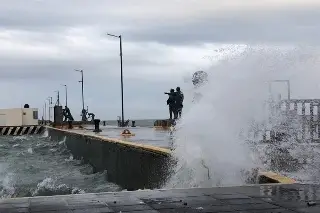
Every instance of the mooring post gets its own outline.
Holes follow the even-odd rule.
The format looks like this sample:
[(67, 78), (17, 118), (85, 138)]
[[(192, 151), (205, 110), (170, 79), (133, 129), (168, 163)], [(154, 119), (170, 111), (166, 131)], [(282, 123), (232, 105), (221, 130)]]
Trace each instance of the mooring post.
[(106, 121), (103, 121), (103, 126), (106, 126)]
[(95, 128), (93, 132), (101, 132), (102, 130), (101, 131), (99, 127), (100, 121), (100, 119), (95, 119), (94, 122)]
[(72, 129), (73, 128), (72, 123), (72, 121), (70, 120), (68, 120), (68, 129)]
[(137, 127), (135, 125), (135, 121), (132, 121), (132, 127)]

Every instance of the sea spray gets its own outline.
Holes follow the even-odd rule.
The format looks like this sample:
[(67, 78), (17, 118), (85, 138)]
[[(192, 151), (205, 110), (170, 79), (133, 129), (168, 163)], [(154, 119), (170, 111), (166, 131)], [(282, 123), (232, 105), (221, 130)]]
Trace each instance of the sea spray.
[[(303, 76), (301, 72), (305, 66), (308, 70), (309, 78), (317, 73), (311, 72), (316, 70), (317, 50), (290, 46), (282, 47), (249, 47), (242, 49), (231, 57), (227, 56), (207, 71), (208, 75), (208, 83), (197, 90), (203, 97), (196, 103), (188, 102), (183, 105), (189, 105), (188, 110), (184, 112), (183, 118), (177, 124), (175, 135), (175, 146), (174, 155), (178, 160), (175, 172), (167, 187), (192, 187), (226, 185), (237, 185), (245, 183), (243, 171), (249, 171), (254, 168), (269, 169), (261, 160), (265, 152), (256, 152), (255, 147), (251, 147), (246, 136), (256, 127), (263, 131), (279, 122), (283, 118), (274, 116), (270, 123), (270, 111), (268, 107), (270, 96), (268, 89), (268, 82), (277, 79), (286, 79), (294, 81)], [(284, 92), (274, 88), (275, 95)], [(193, 100), (188, 96), (185, 100)], [(310, 94), (309, 90), (306, 95)]]

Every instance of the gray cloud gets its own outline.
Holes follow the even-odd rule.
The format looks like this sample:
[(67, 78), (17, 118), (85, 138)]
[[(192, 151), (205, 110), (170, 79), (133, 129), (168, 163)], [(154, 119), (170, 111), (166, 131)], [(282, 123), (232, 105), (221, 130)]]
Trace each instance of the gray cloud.
[[(95, 1), (95, 4), (89, 4), (84, 1), (70, 2), (57, 1), (46, 1), (34, 2), (26, 7), (12, 3), (0, 9), (0, 27), (10, 29), (16, 29), (40, 32), (48, 32), (47, 34), (38, 36), (38, 40), (49, 39), (61, 39), (61, 33), (71, 28), (92, 27), (96, 34), (104, 39), (106, 31), (118, 34), (123, 34), (127, 41), (144, 41), (158, 42), (173, 45), (177, 44), (188, 45), (197, 45), (206, 42), (307, 42), (318, 42), (319, 29), (320, 8), (319, 4), (307, 4), (303, 7), (289, 6), (281, 8), (279, 3), (279, 8), (269, 7), (267, 3), (265, 7), (251, 8), (241, 8), (234, 10), (222, 7), (221, 11), (217, 8), (206, 11), (201, 14), (189, 14), (190, 1), (180, 8), (187, 11), (185, 15), (174, 14), (171, 10), (161, 12), (142, 1), (141, 8), (134, 7), (132, 3), (124, 0), (112, 4), (106, 1)], [(220, 5), (215, 1), (203, 1), (209, 6)], [(158, 9), (165, 8), (166, 0), (163, 4), (157, 3)], [(178, 8), (177, 3), (172, 3), (173, 10)], [(253, 3), (248, 0), (243, 3)]]
[[(20, 1), (2, 0), (0, 10), (0, 89), (11, 91), (3, 97), (1, 107), (16, 107), (27, 102), (34, 106), (42, 107), (44, 99), (48, 96), (55, 96), (54, 90), (63, 90), (60, 84), (69, 84), (70, 104), (77, 117), (81, 109), (80, 86), (78, 82), (80, 75), (73, 69), (85, 69), (85, 99), (90, 109), (103, 119), (114, 118), (120, 114), (120, 90), (119, 44), (117, 39), (105, 36), (107, 32), (123, 35), (125, 98), (126, 116), (134, 118), (153, 117), (167, 117), (167, 108), (163, 92), (178, 85), (186, 88), (190, 83), (183, 84), (184, 73), (191, 73), (195, 70), (205, 69), (210, 65), (202, 59), (215, 47), (212, 43), (293, 43), (298, 42), (318, 44), (320, 11), (318, 4), (311, 7), (311, 0), (305, 2), (305, 6), (281, 7), (271, 3), (263, 5), (251, 0), (243, 0), (241, 4), (211, 0), (181, 2), (164, 0), (153, 2), (140, 0), (132, 1), (127, 0), (111, 1), (97, 0), (93, 2), (79, 0), (61, 1), (63, 0), (31, 1), (24, 5)], [(284, 1), (279, 0), (278, 4), (282, 6)], [(299, 1), (291, 1), (295, 4)]]
[(228, 13), (221, 16), (210, 15), (204, 18), (185, 23), (184, 22), (172, 23), (165, 25), (157, 25), (144, 29), (138, 29), (130, 34), (132, 39), (140, 41), (155, 41), (172, 45), (180, 44), (184, 45), (208, 43), (261, 43), (290, 43), (294, 42), (311, 43), (319, 43), (320, 29), (320, 24), (318, 21), (320, 18), (320, 6), (315, 8), (287, 10), (263, 11), (253, 11)]

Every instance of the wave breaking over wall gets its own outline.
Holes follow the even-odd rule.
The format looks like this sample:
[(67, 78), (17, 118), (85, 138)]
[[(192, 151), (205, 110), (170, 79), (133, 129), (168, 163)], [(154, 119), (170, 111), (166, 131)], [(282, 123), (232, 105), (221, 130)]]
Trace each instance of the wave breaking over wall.
[[(313, 98), (320, 97), (315, 90), (319, 90), (318, 77), (319, 59), (320, 53), (319, 49), (315, 48), (288, 46), (283, 47), (253, 46), (242, 47), (237, 51), (238, 46), (233, 46), (232, 56), (226, 55), (208, 70), (205, 71), (209, 74), (208, 83), (192, 92), (186, 92), (186, 106), (190, 105), (185, 111), (182, 118), (178, 123), (174, 133), (175, 139), (175, 146), (174, 155), (179, 161), (172, 179), (166, 187), (202, 187), (232, 185), (240, 185), (245, 183), (246, 179), (243, 171), (248, 171), (258, 167), (263, 170), (271, 169), (261, 160), (265, 152), (258, 152), (248, 141), (247, 135), (255, 128), (265, 129), (270, 121), (270, 115), (267, 103), (270, 98), (268, 82), (279, 79), (291, 80), (291, 91), (296, 98)], [(280, 83), (273, 84), (271, 97), (280, 94), (286, 99), (286, 87)], [(201, 93), (201, 99), (192, 103), (194, 92)], [(274, 117), (271, 122), (278, 122), (279, 118)]]

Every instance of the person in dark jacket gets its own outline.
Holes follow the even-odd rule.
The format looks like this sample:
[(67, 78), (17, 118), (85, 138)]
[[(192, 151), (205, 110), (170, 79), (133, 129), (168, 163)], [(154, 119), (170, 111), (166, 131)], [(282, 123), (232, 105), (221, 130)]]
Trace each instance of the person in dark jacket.
[(169, 112), (170, 118), (171, 120), (173, 116), (171, 115), (175, 115), (175, 110), (176, 112), (175, 107), (176, 106), (175, 97), (176, 95), (174, 89), (171, 89), (169, 93), (165, 93), (167, 92), (163, 93), (169, 95), (168, 99), (167, 100), (167, 104), (169, 107)]
[(182, 112), (183, 107), (184, 95), (181, 91), (180, 87), (177, 87), (176, 90), (175, 100), (176, 104), (176, 113), (175, 118), (179, 118), (177, 117), (181, 118)]

